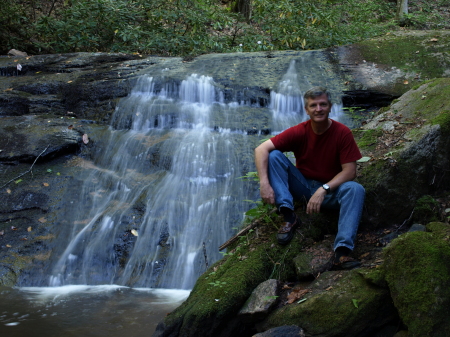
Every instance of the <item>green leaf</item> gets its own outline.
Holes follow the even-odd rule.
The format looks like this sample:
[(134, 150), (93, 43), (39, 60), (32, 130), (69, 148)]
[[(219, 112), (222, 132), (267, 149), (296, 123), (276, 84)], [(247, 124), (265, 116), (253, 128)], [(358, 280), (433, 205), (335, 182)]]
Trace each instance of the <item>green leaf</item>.
[(50, 173), (52, 172), (52, 169), (47, 169), (47, 172)]
[(360, 302), (356, 299), (352, 299), (353, 304), (355, 307), (356, 308), (360, 308), (358, 306), (358, 302)]
[(19, 179), (14, 182), (17, 184), (23, 181), (22, 179)]

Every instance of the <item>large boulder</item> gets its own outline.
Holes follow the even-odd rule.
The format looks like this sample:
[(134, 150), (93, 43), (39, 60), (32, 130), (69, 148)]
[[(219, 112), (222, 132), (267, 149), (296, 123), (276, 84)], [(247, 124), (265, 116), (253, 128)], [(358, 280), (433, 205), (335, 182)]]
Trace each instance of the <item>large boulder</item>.
[(450, 323), (448, 319), (448, 313), (450, 309), (450, 290), (448, 286), (448, 281), (450, 277), (450, 247), (449, 243), (450, 225), (442, 223), (431, 223), (427, 225), (428, 232), (417, 231), (406, 234), (394, 240), (384, 253), (385, 261), (383, 267), (393, 300), (401, 318), (408, 328), (408, 337), (425, 336), (442, 337), (450, 335)]
[(362, 127), (354, 131), (355, 137), (364, 157), (363, 162), (359, 162), (358, 181), (366, 188), (366, 197), (363, 223), (373, 226), (382, 226), (387, 223), (401, 223), (407, 219), (414, 219), (413, 210), (418, 199), (424, 195), (438, 194), (448, 188), (450, 181), (450, 103), (446, 98), (450, 93), (450, 79), (444, 78), (431, 81), (407, 92), (382, 113), (378, 115)]

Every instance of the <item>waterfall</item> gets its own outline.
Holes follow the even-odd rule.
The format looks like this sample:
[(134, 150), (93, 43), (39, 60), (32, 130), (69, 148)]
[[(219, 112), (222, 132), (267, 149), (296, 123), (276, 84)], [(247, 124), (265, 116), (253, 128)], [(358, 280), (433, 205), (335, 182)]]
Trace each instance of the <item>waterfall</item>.
[[(246, 210), (251, 206), (246, 200), (258, 198), (257, 185), (237, 179), (253, 169), (253, 149), (259, 142), (260, 134), (244, 122), (252, 114), (261, 119), (261, 111), (271, 110), (272, 118), (266, 126), (275, 134), (306, 119), (302, 90), (313, 85), (308, 81), (300, 80), (293, 60), (279, 84), (270, 94), (270, 106), (263, 107), (235, 101), (225, 103), (224, 93), (210, 76), (193, 74), (181, 81), (167, 80), (146, 75), (139, 77), (130, 94), (119, 102), (110, 127), (97, 130), (91, 137), (95, 143), (91, 157), (81, 159), (79, 165), (84, 168), (78, 202), (74, 200), (71, 212), (66, 212), (62, 221), (61, 246), (56, 251), (49, 284), (55, 286), (74, 284), (114, 284), (136, 287), (191, 289), (199, 275), (211, 264), (221, 257), (217, 248), (233, 234), (233, 227), (240, 227)], [(334, 102), (331, 117), (337, 120), (341, 117), (341, 105)]]
[[(297, 124), (309, 119), (304, 109), (304, 103), (303, 94), (304, 94), (300, 88), (300, 82), (298, 78), (298, 74), (296, 68), (296, 61), (292, 60), (287, 71), (283, 76), (279, 84), (277, 89), (270, 92), (270, 109), (272, 110), (273, 122), (273, 129), (274, 133), (278, 133), (289, 127)], [(343, 115), (341, 102), (334, 102), (329, 117), (339, 122)], [(301, 84), (306, 85), (308, 89), (313, 86), (309, 81), (305, 81)]]
[[(210, 114), (216, 109), (223, 119), (231, 119), (238, 104), (223, 104), (223, 95), (215, 86), (212, 78), (193, 74), (179, 84), (169, 83), (159, 84), (150, 76), (141, 77), (128, 97), (120, 101), (99, 157), (85, 164), (91, 171), (90, 176), (85, 179), (69, 242), (53, 269), (49, 285), (56, 286), (68, 284), (107, 284), (112, 283), (136, 287), (155, 287), (191, 289), (197, 278), (206, 268), (206, 262), (212, 263), (220, 258), (218, 247), (232, 235), (232, 226), (239, 226), (248, 203), (248, 192), (241, 180), (237, 179), (242, 173), (241, 162), (235, 150), (237, 143), (245, 145), (246, 135), (242, 132), (233, 132), (229, 129), (218, 128), (211, 124)], [(120, 245), (129, 247), (129, 254), (117, 249)], [(138, 204), (144, 211), (140, 214), (135, 210)]]

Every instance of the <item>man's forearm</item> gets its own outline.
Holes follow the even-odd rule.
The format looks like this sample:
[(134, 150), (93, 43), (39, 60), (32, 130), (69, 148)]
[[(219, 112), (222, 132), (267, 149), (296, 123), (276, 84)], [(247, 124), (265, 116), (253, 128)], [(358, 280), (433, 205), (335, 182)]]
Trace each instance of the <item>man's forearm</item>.
[(260, 193), (263, 201), (270, 204), (274, 204), (274, 193), (269, 181), (268, 174), (268, 164), (269, 156), (270, 152), (274, 149), (273, 143), (269, 140), (258, 146), (255, 150), (255, 163), (259, 178), (260, 182)]

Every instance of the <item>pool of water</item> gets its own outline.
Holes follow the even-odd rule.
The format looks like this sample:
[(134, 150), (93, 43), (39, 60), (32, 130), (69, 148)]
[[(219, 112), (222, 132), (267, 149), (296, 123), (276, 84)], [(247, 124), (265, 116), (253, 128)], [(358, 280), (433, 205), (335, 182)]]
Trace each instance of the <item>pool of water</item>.
[(102, 337), (131, 337), (151, 336), (160, 320), (184, 301), (190, 293), (186, 290), (167, 289), (132, 288), (111, 285), (98, 286), (29, 287), (19, 288), (0, 288), (0, 337), (21, 337), (25, 336), (36, 337), (42, 336), (49, 337), (85, 337), (89, 336)]

